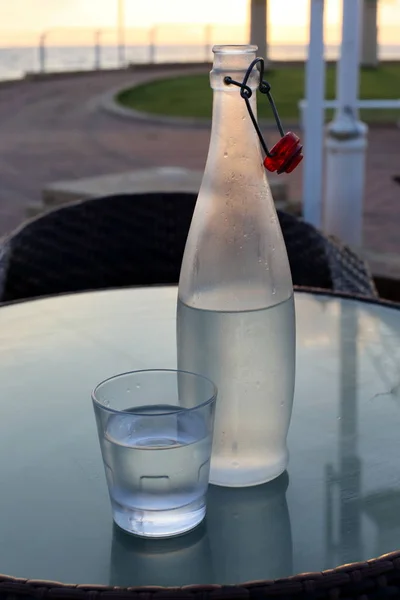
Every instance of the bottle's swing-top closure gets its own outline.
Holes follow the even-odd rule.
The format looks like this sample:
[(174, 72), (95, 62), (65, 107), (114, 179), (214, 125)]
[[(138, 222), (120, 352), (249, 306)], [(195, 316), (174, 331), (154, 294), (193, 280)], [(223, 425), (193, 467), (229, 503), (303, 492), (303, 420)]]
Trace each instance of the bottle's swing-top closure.
[[(256, 131), (262, 147), (266, 155), (263, 163), (266, 169), (271, 172), (284, 173), (291, 173), (303, 159), (302, 151), (303, 147), (298, 136), (292, 132), (284, 132), (275, 104), (270, 91), (271, 87), (269, 83), (263, 79), (264, 73), (264, 58), (257, 57), (251, 63), (242, 82), (235, 81), (229, 76), (224, 78), (225, 85), (235, 85), (240, 87), (240, 95), (245, 101), (251, 119)], [(247, 84), (249, 78), (253, 70), (256, 65), (259, 66), (260, 78), (258, 89), (261, 93), (266, 95), (270, 104), (281, 138), (273, 147), (271, 150), (268, 149), (256, 119), (253, 113), (249, 100), (253, 93), (251, 89)]]

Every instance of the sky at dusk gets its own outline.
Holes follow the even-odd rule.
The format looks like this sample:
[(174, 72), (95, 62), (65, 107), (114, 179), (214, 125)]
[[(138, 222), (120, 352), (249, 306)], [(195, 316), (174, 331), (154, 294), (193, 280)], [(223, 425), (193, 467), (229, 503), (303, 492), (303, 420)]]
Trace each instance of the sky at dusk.
[[(33, 32), (71, 28), (114, 29), (116, 21), (118, 0), (11, 0), (0, 0), (0, 46), (3, 45), (1, 37), (9, 43), (11, 37), (15, 34), (15, 40), (24, 43), (24, 38), (29, 38), (29, 34)], [(249, 0), (162, 0), (121, 0), (125, 6), (125, 20), (127, 28), (146, 28), (156, 24), (164, 24), (173, 36), (173, 24), (192, 23), (196, 24), (213, 23), (219, 27), (244, 26), (247, 22)], [(309, 0), (269, 0), (269, 15), (273, 38), (277, 40), (304, 42), (307, 30)], [(379, 9), (381, 30), (386, 38), (382, 42), (395, 43), (400, 29), (400, 0), (381, 0)], [(328, 32), (337, 30), (340, 19), (341, 0), (326, 0), (326, 24)]]

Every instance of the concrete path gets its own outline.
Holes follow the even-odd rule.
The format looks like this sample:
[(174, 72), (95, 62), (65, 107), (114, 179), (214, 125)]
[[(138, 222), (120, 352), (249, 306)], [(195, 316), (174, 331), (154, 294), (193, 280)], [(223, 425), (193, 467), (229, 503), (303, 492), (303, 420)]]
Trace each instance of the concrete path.
[[(156, 166), (177, 166), (199, 169), (204, 167), (209, 139), (208, 129), (169, 127), (122, 119), (106, 113), (99, 106), (99, 97), (115, 88), (160, 76), (166, 77), (184, 70), (169, 71), (164, 68), (153, 72), (97, 73), (83, 76), (41, 81), (23, 81), (7, 86), (0, 86), (0, 236), (23, 221), (27, 204), (33, 201), (39, 201), (43, 187), (53, 181), (122, 172), (132, 169)], [(393, 176), (400, 175), (400, 129), (374, 128), (370, 130), (365, 204), (364, 241), (375, 270), (400, 277), (400, 237), (398, 233), (400, 220), (400, 185), (393, 181)], [(297, 199), (301, 194), (301, 169), (287, 177), (292, 197)], [(276, 141), (276, 136), (269, 134), (270, 142)]]
[[(196, 167), (203, 168), (209, 135), (207, 130), (200, 131), (191, 145), (186, 129), (172, 131), (120, 119), (106, 113), (99, 108), (99, 97), (111, 89), (154, 77), (153, 73), (124, 73), (118, 72), (55, 80), (24, 82), (0, 88), (0, 235), (12, 228), (23, 219), (26, 205), (31, 201), (39, 201), (43, 187), (53, 181), (121, 172), (136, 168), (163, 165)], [(165, 69), (159, 73), (167, 76), (171, 74)]]

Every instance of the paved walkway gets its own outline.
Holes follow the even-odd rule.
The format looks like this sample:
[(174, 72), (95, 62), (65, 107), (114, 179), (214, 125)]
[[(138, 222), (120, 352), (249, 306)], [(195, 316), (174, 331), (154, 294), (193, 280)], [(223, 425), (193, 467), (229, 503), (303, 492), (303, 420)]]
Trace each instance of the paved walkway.
[[(150, 73), (103, 73), (35, 82), (24, 81), (6, 87), (0, 86), (0, 235), (10, 230), (24, 219), (26, 205), (32, 201), (40, 201), (42, 187), (53, 181), (121, 172), (151, 166), (178, 166), (200, 169), (204, 167), (209, 139), (209, 131), (205, 129), (174, 128), (120, 119), (99, 109), (98, 98), (112, 88), (152, 78), (157, 75), (168, 76), (173, 72), (164, 70)], [(400, 129), (375, 128), (370, 130), (365, 204), (364, 235), (365, 246), (374, 258), (374, 267), (385, 273), (400, 276), (400, 185), (393, 181), (393, 176), (400, 175), (399, 149), (400, 145)], [(292, 197), (296, 198), (301, 192), (301, 170), (288, 177)]]

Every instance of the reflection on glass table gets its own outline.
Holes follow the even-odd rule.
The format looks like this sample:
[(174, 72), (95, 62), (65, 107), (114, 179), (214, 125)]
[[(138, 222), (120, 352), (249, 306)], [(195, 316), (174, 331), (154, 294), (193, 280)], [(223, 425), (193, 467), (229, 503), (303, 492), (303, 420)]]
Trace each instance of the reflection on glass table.
[(292, 573), (292, 544), (289, 514), (285, 495), (289, 476), (285, 473), (275, 481), (261, 486), (234, 489), (211, 486), (209, 490), (207, 519), (203, 525), (188, 535), (169, 540), (143, 540), (126, 534), (114, 526), (110, 570), (110, 585), (131, 585), (133, 571), (135, 571), (135, 585), (175, 585), (179, 579), (181, 585), (188, 585), (194, 582), (206, 584), (212, 582), (231, 584), (241, 580), (266, 578), (274, 580)]

